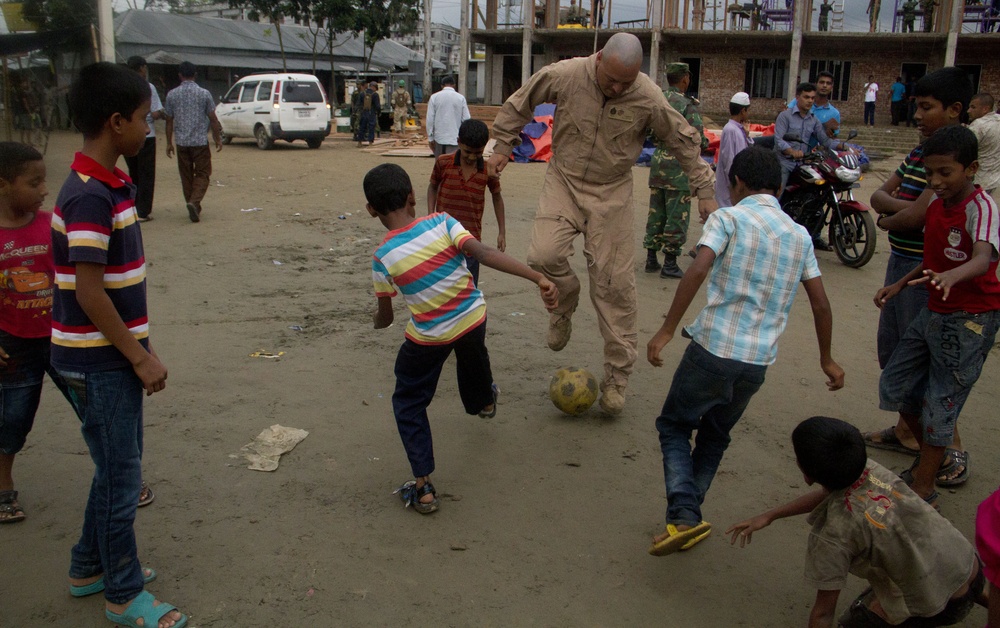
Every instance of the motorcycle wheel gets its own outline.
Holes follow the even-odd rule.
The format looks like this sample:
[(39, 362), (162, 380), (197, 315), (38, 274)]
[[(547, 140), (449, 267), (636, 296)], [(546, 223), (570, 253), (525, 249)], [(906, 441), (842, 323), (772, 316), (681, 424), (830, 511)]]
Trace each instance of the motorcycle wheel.
[(832, 221), (829, 228), (829, 241), (838, 257), (844, 265), (854, 268), (860, 268), (869, 262), (875, 253), (876, 245), (876, 225), (869, 212), (853, 212), (844, 214), (841, 221)]

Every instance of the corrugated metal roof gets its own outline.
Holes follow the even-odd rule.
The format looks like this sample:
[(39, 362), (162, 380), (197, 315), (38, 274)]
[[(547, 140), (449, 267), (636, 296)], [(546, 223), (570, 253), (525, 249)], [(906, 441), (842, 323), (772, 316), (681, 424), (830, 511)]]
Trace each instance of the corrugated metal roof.
[[(129, 10), (115, 17), (116, 44), (122, 51), (134, 49), (147, 55), (163, 53), (161, 58), (189, 59), (202, 66), (269, 68), (281, 69), (281, 51), (275, 26), (267, 23), (195, 16), (154, 11)], [(309, 28), (292, 24), (282, 24), (281, 29), (282, 40), (289, 69), (311, 69), (314, 37)], [(410, 60), (422, 61), (423, 55), (391, 40), (384, 40), (376, 44), (371, 63), (373, 69), (406, 68)], [(363, 46), (361, 38), (347, 33), (339, 35), (335, 43), (335, 66), (338, 71), (352, 71), (361, 67), (369, 50)], [(320, 34), (317, 54), (317, 69), (329, 69), (329, 54), (322, 49), (326, 41)], [(435, 69), (443, 69), (445, 65), (435, 61)], [(165, 60), (156, 63), (169, 63)]]

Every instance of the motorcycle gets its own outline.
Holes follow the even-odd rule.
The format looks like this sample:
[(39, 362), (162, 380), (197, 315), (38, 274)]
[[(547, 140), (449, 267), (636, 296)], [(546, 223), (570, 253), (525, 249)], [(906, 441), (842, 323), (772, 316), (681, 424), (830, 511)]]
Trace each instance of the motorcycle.
[[(862, 177), (857, 155), (850, 152), (838, 152), (820, 145), (799, 159), (795, 168), (790, 174), (785, 188), (779, 200), (782, 209), (797, 223), (808, 229), (814, 240), (819, 238), (825, 225), (829, 225), (829, 243), (842, 263), (852, 268), (860, 268), (870, 261), (876, 250), (877, 229), (870, 207), (854, 199), (852, 191)], [(801, 141), (797, 134), (787, 134), (782, 138), (786, 141)], [(855, 138), (858, 132), (852, 130), (848, 135), (848, 140)]]

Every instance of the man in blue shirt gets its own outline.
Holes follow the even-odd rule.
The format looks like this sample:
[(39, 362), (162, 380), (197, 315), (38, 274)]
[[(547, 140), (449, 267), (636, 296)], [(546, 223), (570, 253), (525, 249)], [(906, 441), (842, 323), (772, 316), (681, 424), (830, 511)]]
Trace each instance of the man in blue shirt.
[(891, 125), (898, 126), (901, 121), (906, 121), (907, 117), (906, 85), (902, 81), (901, 77), (897, 76), (896, 80), (891, 87)]
[[(796, 108), (783, 111), (779, 114), (775, 122), (774, 149), (779, 159), (782, 173), (781, 190), (777, 196), (780, 198), (790, 174), (795, 167), (798, 159), (802, 158), (809, 149), (810, 142), (823, 145), (832, 150), (849, 150), (847, 144), (827, 136), (823, 125), (811, 111), (817, 89), (813, 83), (800, 83), (796, 90)], [(813, 233), (814, 248), (822, 250), (831, 250), (829, 245), (821, 239), (818, 233)], [(788, 132), (798, 135), (799, 141), (785, 142), (784, 137)]]
[[(835, 135), (839, 134), (839, 128), (841, 117), (839, 110), (833, 106), (831, 100), (834, 84), (834, 75), (827, 71), (822, 71), (817, 74), (816, 87), (816, 95), (810, 112), (825, 126), (831, 118), (837, 121)], [(788, 104), (788, 109), (797, 109), (797, 101), (794, 97)], [(817, 142), (811, 141), (808, 148), (813, 148)]]

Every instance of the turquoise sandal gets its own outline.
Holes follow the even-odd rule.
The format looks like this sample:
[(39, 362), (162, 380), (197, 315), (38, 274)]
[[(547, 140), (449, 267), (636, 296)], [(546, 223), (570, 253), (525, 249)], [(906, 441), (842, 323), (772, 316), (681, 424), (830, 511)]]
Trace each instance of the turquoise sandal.
[[(105, 591), (105, 583), (102, 575), (102, 578), (90, 584), (78, 586), (70, 584), (69, 589), (70, 594), (74, 597), (85, 597)], [(157, 578), (157, 573), (152, 569), (142, 568), (143, 574), (143, 580), (144, 584), (148, 584)]]
[[(130, 603), (123, 613), (118, 614), (106, 609), (106, 616), (108, 620), (117, 625), (129, 628), (156, 627), (163, 616), (177, 609), (172, 605), (164, 603), (154, 606), (155, 598), (150, 592), (143, 591)], [(183, 628), (187, 623), (188, 617), (181, 613), (181, 619), (174, 624), (174, 628)], [(138, 624), (139, 619), (143, 619), (143, 625)]]

